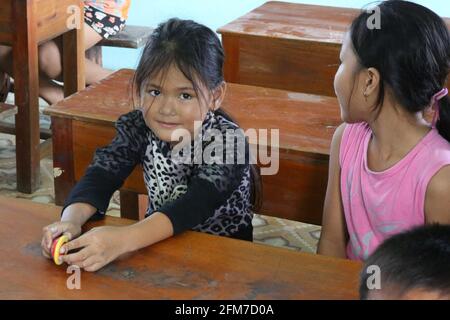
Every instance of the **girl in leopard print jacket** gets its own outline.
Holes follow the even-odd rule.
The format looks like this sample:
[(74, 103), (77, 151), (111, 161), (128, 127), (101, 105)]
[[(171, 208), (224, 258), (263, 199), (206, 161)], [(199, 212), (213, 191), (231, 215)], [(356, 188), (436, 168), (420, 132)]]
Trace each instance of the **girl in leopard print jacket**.
[[(120, 117), (116, 124), (117, 134), (110, 145), (97, 150), (93, 161), (82, 178), (71, 192), (64, 206), (61, 221), (45, 228), (42, 247), (45, 255), (49, 253), (52, 240), (64, 232), (73, 239), (63, 246), (61, 253), (80, 248), (79, 252), (62, 256), (61, 261), (80, 266), (88, 271), (95, 271), (125, 253), (145, 247), (184, 231), (191, 229), (212, 234), (248, 240), (252, 240), (252, 223), (253, 199), (257, 199), (257, 171), (250, 162), (249, 147), (243, 132), (220, 108), (226, 89), (222, 71), (224, 56), (220, 41), (215, 33), (206, 27), (191, 21), (172, 19), (157, 27), (145, 48), (132, 83), (140, 105), (133, 111)], [(95, 215), (104, 215), (112, 196), (139, 163), (143, 167), (144, 177), (149, 196), (149, 204), (145, 219), (128, 227), (102, 227), (78, 237), (81, 233), (81, 226)]]

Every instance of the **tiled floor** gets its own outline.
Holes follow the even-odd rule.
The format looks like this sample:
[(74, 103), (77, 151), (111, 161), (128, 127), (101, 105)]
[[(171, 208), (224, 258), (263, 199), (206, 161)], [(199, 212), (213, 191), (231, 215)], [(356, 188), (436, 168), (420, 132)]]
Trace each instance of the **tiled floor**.
[[(260, 243), (292, 249), (307, 252), (315, 252), (320, 234), (320, 227), (267, 216), (255, 215), (253, 222), (254, 228), (254, 241)], [(15, 136), (0, 134), (0, 195), (11, 197), (23, 198), (38, 202), (49, 203), (54, 203), (53, 174), (52, 159), (46, 158), (41, 161), (41, 187), (34, 193), (30, 195), (16, 192), (15, 150)], [(117, 192), (112, 198), (108, 212), (109, 215), (118, 216), (120, 207)], [(41, 118), (41, 127), (49, 127), (49, 119), (43, 115)], [(8, 99), (11, 104), (13, 98), (11, 94)], [(8, 119), (8, 121), (13, 121), (13, 119)]]

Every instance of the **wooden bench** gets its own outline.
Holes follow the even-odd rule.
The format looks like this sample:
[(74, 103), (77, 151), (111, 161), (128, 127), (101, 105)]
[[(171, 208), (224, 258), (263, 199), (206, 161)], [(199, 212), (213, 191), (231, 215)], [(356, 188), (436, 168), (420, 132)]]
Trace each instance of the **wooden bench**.
[[(344, 36), (353, 20), (359, 13), (360, 9), (354, 9), (271, 1), (232, 22), (220, 28), (218, 32), (222, 34), (222, 40), (226, 55), (225, 65), (224, 69), (226, 81), (231, 82), (322, 95), (335, 96), (333, 84), (333, 79), (339, 65), (339, 54)], [(445, 19), (450, 29), (450, 18)]]
[[(320, 225), (327, 181), (329, 149), (332, 136), (336, 128), (341, 122), (336, 99), (272, 89), (230, 84), (222, 108), (235, 118), (243, 129), (280, 129), (280, 166), (278, 174), (271, 176), (263, 176), (263, 204), (261, 213)], [(101, 82), (88, 88), (53, 106), (47, 108), (44, 112), (52, 117), (53, 141), (53, 155), (55, 171), (55, 199), (57, 204), (62, 204), (75, 183), (84, 173), (92, 158), (96, 148), (109, 144), (115, 134), (114, 124), (119, 116), (132, 110), (129, 84), (135, 71), (125, 69), (117, 72)], [(132, 199), (134, 193), (146, 194), (141, 168), (137, 168), (128, 179), (123, 187), (123, 191), (129, 191), (128, 196)], [(122, 216), (137, 219), (136, 207), (131, 208), (122, 206)]]
[[(358, 299), (358, 276), (362, 267), (361, 263), (357, 262), (316, 255), (238, 240), (189, 231), (123, 257), (94, 273), (81, 272), (81, 290), (69, 290), (67, 286), (68, 278), (67, 265), (57, 266), (51, 261), (42, 256), (40, 246), (43, 227), (58, 220), (62, 208), (23, 200), (0, 197), (0, 250), (5, 258), (0, 259), (0, 299), (129, 299), (133, 300), (148, 299), (219, 299), (238, 300), (273, 299)], [(107, 216), (103, 221), (87, 223), (83, 231), (99, 226), (128, 226), (132, 221)]]
[(79, 8), (82, 13), (82, 2), (78, 0), (2, 0), (0, 4), (0, 44), (12, 47), (14, 59), (15, 97), (15, 103), (19, 109), (16, 118), (16, 127), (12, 130), (16, 135), (17, 190), (21, 192), (31, 193), (39, 187), (40, 137), (39, 123), (38, 92), (39, 81), (38, 72), (38, 44), (57, 37), (62, 36), (64, 49), (63, 60), (64, 69), (71, 71), (64, 74), (64, 90), (66, 96), (84, 88), (84, 48), (82, 44), (83, 29), (69, 29), (67, 22), (71, 20), (73, 12), (68, 12), (68, 7)]
[(102, 47), (116, 47), (132, 49), (138, 49), (144, 46), (147, 42), (150, 36), (153, 31), (153, 28), (141, 26), (129, 25), (127, 24), (122, 31), (116, 35), (103, 40), (97, 45), (93, 47), (86, 51), (86, 57), (100, 65), (104, 64), (103, 63), (102, 52)]

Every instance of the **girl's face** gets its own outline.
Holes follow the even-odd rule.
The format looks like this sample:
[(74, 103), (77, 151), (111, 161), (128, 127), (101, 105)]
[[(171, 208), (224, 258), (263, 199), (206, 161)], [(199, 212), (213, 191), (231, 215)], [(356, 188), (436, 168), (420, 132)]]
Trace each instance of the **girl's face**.
[(193, 85), (175, 65), (171, 65), (165, 74), (162, 72), (154, 78), (150, 79), (143, 93), (143, 108), (146, 122), (150, 129), (162, 140), (166, 142), (178, 142), (174, 134), (175, 130), (183, 129), (189, 131), (192, 140), (198, 132), (201, 126), (194, 127), (194, 122), (197, 121), (203, 122), (209, 109), (214, 110), (219, 107), (224, 95), (225, 85), (220, 86), (215, 92), (218, 96), (214, 98), (207, 88), (200, 84), (199, 92), (200, 96), (195, 92)]
[(335, 76), (334, 83), (335, 92), (338, 99), (341, 111), (341, 117), (344, 122), (353, 123), (363, 121), (367, 121), (366, 117), (370, 108), (369, 103), (373, 103), (373, 99), (369, 99), (365, 96), (367, 87), (369, 74), (368, 70), (360, 67), (357, 57), (352, 48), (350, 34), (347, 32), (341, 49), (340, 56), (341, 63)]

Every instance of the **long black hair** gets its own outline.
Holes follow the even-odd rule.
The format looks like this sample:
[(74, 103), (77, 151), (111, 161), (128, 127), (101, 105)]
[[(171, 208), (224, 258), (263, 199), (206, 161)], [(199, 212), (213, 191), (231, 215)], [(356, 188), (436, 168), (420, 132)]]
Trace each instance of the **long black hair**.
[[(220, 40), (214, 31), (205, 26), (190, 20), (184, 20), (173, 18), (158, 26), (151, 35), (144, 49), (132, 82), (134, 94), (140, 98), (149, 78), (157, 76), (161, 71), (162, 75), (172, 65), (176, 65), (186, 78), (192, 82), (195, 91), (199, 97), (204, 98), (201, 94), (200, 83), (206, 87), (211, 94), (216, 89), (224, 82), (223, 68), (224, 60), (224, 51)], [(258, 211), (261, 204), (261, 196), (262, 190), (259, 169), (256, 165), (251, 165), (252, 195), (253, 210)], [(214, 113), (221, 116), (230, 121), (235, 122), (227, 113), (219, 108)]]
[[(425, 111), (432, 101), (432, 97), (446, 86), (447, 77), (450, 70), (450, 34), (444, 21), (435, 13), (426, 7), (408, 1), (396, 0), (389, 0), (378, 4), (380, 15), (381, 28), (369, 28), (367, 23), (374, 11), (364, 10), (353, 22), (350, 29), (352, 45), (361, 66), (367, 68), (375, 68), (379, 71), (381, 79), (380, 91), (377, 104), (380, 109), (383, 104), (386, 86), (390, 89), (399, 103), (411, 113)], [(447, 95), (439, 101), (440, 119), (436, 126), (439, 132), (446, 140), (450, 141), (450, 100)]]

